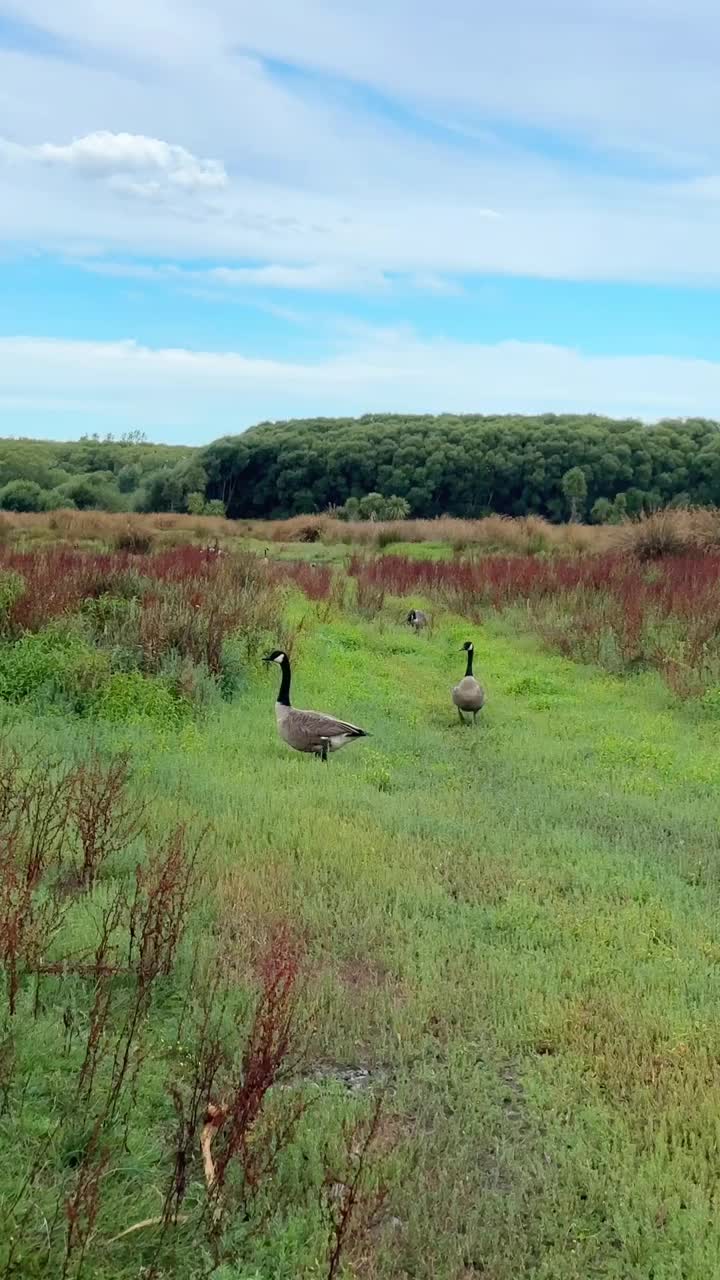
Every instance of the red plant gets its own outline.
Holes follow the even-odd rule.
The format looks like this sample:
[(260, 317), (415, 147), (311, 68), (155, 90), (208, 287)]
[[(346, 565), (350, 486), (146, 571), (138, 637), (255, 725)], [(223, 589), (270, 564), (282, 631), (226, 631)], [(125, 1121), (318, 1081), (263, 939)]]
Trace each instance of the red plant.
[(327, 600), (331, 594), (333, 583), (333, 570), (327, 566), (309, 564), (305, 561), (270, 561), (272, 578), (276, 581), (283, 583), (287, 582), (299, 588), (310, 600), (317, 601)]
[(58, 771), (52, 761), (37, 761), (28, 767), (17, 751), (3, 744), (0, 748), (0, 955), (5, 973), (9, 1013), (14, 1015), (22, 975), (38, 966), (59, 929), (65, 913), (63, 905), (51, 894), (42, 894), (42, 883), (47, 870), (59, 859), (67, 827), (70, 796), (69, 774)]
[(369, 1157), (379, 1134), (383, 1103), (382, 1097), (378, 1097), (368, 1117), (344, 1127), (346, 1162), (350, 1171), (343, 1175), (327, 1175), (322, 1186), (321, 1203), (329, 1223), (329, 1243), (327, 1280), (333, 1280), (338, 1275), (342, 1257), (353, 1236), (376, 1217), (387, 1196), (387, 1187), (381, 1186), (371, 1190), (369, 1186)]
[(201, 880), (198, 864), (205, 831), (190, 845), (187, 828), (181, 823), (167, 837), (145, 866), (138, 864), (136, 871), (136, 888), (130, 911), (129, 933), (130, 937), (129, 964), (136, 969), (140, 982), (148, 986), (160, 975), (169, 975), (179, 946), (182, 940)]
[(80, 1251), (76, 1274), (80, 1274), (87, 1245), (93, 1233), (100, 1206), (101, 1183), (109, 1163), (109, 1150), (100, 1146), (102, 1122), (98, 1121), (95, 1126), (80, 1163), (73, 1193), (65, 1201), (65, 1213), (67, 1226), (66, 1245), (62, 1276), (66, 1277), (75, 1251)]
[(78, 1094), (87, 1101), (92, 1094), (96, 1073), (108, 1032), (108, 1026), (113, 994), (112, 977), (120, 970), (119, 958), (114, 940), (117, 930), (124, 920), (128, 902), (123, 891), (119, 889), (102, 914), (97, 945), (94, 953), (92, 970), (95, 981), (95, 989), (93, 1001), (89, 1014), (85, 1053), (78, 1077)]
[[(307, 1104), (301, 1099), (281, 1116), (275, 1116), (272, 1124), (258, 1141), (258, 1131), (269, 1091), (294, 1065), (291, 1055), (298, 1033), (298, 984), (301, 955), (300, 945), (294, 934), (284, 925), (274, 931), (260, 965), (261, 990), (238, 1073), (231, 1079), (221, 1102), (208, 1107), (204, 1147), (207, 1184), (219, 1207), (230, 1167), (236, 1162), (242, 1170), (244, 1190), (254, 1191), (268, 1174), (281, 1147), (286, 1145)], [(209, 1148), (216, 1135), (221, 1135), (220, 1151), (213, 1161)]]
[[(349, 569), (358, 582), (358, 594), (387, 590), (398, 596), (429, 595), (467, 617), (478, 621), (484, 608), (502, 609), (519, 604), (530, 606), (533, 623), (553, 645), (569, 655), (596, 661), (603, 658), (604, 638), (610, 639), (620, 662), (630, 667), (642, 662), (651, 664), (667, 677), (678, 657), (663, 645), (681, 645), (681, 666), (708, 677), (713, 666), (720, 666), (720, 554), (675, 556), (654, 562), (651, 567), (634, 558), (616, 552), (584, 558), (517, 556), (487, 556), (479, 559), (431, 562), (390, 555), (369, 560), (355, 555)], [(560, 605), (562, 617), (549, 615), (544, 607), (556, 601)], [(666, 642), (658, 641), (657, 629), (665, 626)]]
[(37, 631), (54, 619), (76, 612), (85, 600), (102, 594), (117, 575), (127, 570), (131, 561), (127, 555), (98, 555), (56, 548), (42, 552), (19, 552), (0, 547), (0, 571), (15, 571), (24, 580), (24, 590), (9, 610), (8, 621), (11, 628), (18, 631)]
[(77, 836), (81, 853), (81, 864), (78, 871), (78, 879), (84, 889), (93, 888), (102, 867), (109, 858), (128, 846), (144, 828), (146, 806), (137, 796), (128, 794), (128, 785), (131, 775), (130, 756), (125, 752), (107, 763), (95, 752), (89, 759), (76, 766), (71, 775), (70, 819)]

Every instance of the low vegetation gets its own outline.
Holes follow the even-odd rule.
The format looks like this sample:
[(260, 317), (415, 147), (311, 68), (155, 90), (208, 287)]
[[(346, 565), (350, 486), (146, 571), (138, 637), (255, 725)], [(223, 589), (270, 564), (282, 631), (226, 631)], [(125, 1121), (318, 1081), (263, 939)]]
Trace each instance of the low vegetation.
[[(531, 519), (384, 523), (303, 517), (271, 527), (194, 517), (67, 512), (7, 519), (0, 557), (0, 1277), (176, 1280), (450, 1280), (484, 1274), (498, 1280), (709, 1278), (720, 1246), (715, 1200), (716, 1000), (720, 674), (720, 558), (716, 516), (683, 511), (598, 530)], [(329, 709), (367, 727), (373, 736), (324, 765), (289, 751), (275, 733), (276, 677), (258, 659), (276, 644), (292, 652), (299, 704)], [(449, 691), (464, 672), (468, 637), (488, 700), (475, 730), (459, 725)], [(405, 622), (409, 606), (425, 608), (432, 624), (416, 635)]]
[(401, 550), (413, 546), (421, 553), (452, 555), (495, 552), (531, 555), (580, 555), (616, 550), (647, 559), (665, 555), (704, 553), (720, 547), (720, 513), (710, 509), (671, 509), (615, 526), (553, 524), (537, 516), (518, 518), (491, 516), (472, 521), (444, 517), (431, 520), (365, 521), (341, 521), (328, 514), (296, 517), (275, 521), (234, 520), (178, 514), (111, 514), (98, 511), (61, 510), (49, 513), (0, 515), (0, 545), (23, 550), (45, 545), (143, 554), (177, 547), (201, 545), (210, 550), (219, 548), (265, 552), (272, 548), (273, 558), (283, 557), (285, 549), (296, 559), (304, 543), (314, 560), (333, 547)]

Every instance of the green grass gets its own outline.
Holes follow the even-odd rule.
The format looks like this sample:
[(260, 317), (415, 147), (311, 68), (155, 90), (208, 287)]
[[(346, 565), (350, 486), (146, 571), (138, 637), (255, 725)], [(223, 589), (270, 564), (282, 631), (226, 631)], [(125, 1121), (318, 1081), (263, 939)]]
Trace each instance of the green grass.
[[(716, 1202), (720, 1068), (717, 800), (720, 772), (716, 727), (674, 708), (654, 676), (619, 681), (550, 655), (497, 620), (472, 631), (461, 619), (439, 617), (431, 635), (416, 636), (393, 622), (315, 621), (311, 605), (294, 606), (306, 619), (295, 664), (294, 701), (354, 720), (373, 734), (322, 764), (289, 751), (276, 735), (273, 710), (277, 672), (258, 669), (240, 698), (179, 733), (135, 725), (100, 727), (105, 742), (132, 748), (162, 827), (179, 813), (213, 821), (213, 885), (207, 911), (223, 912), (229, 882), (237, 886), (240, 932), (279, 912), (308, 932), (315, 1029), (309, 1063), (369, 1068), (372, 1085), (384, 1083), (397, 1146), (381, 1167), (390, 1189), (383, 1222), (350, 1257), (357, 1276), (561, 1280), (707, 1280), (719, 1272), (720, 1230)], [(127, 1149), (118, 1144), (83, 1276), (133, 1278), (152, 1262), (152, 1228), (107, 1248), (107, 1239), (159, 1209), (164, 1153), (173, 1113), (165, 1092), (180, 977), (154, 1009), (155, 1065), (135, 1106)], [(159, 1275), (249, 1280), (324, 1276), (317, 1204), (305, 1185), (343, 1097), (329, 1086), (301, 1126), (295, 1154), (287, 1153), (265, 1228), (246, 1239), (237, 1226), (234, 1261), (220, 1271), (178, 1231), (178, 1248)], [(6, 1212), (38, 1132), (52, 1126), (62, 1091), (62, 1009), (75, 998), (73, 980), (48, 986), (37, 1021), (27, 992), (22, 1053), (32, 1078), (26, 1102), (0, 1117), (0, 1209)], [(33, 1253), (43, 1247), (52, 1189), (72, 1162), (72, 1130), (32, 1191), (18, 1267), (5, 1274), (35, 1276)], [(488, 701), (476, 730), (459, 726), (450, 687), (464, 672), (460, 644), (472, 636)], [(42, 723), (48, 744), (69, 752), (87, 730), (56, 718)], [(34, 724), (13, 709), (13, 728), (20, 742)], [(87, 906), (74, 927), (87, 930)]]
[(364, 548), (355, 548), (343, 542), (324, 543), (320, 541), (311, 543), (293, 542), (265, 542), (251, 538), (237, 539), (238, 547), (262, 556), (267, 548), (269, 557), (275, 560), (300, 560), (313, 562), (319, 565), (343, 565), (355, 551), (369, 555), (396, 554), (416, 559), (439, 560), (452, 559), (454, 554), (453, 548), (449, 543), (437, 542), (394, 542), (380, 548), (370, 545)]

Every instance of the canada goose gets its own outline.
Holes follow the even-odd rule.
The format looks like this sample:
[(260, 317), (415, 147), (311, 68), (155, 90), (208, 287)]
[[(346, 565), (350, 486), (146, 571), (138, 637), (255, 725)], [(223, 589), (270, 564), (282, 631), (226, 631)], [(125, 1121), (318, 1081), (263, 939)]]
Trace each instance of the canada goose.
[(409, 613), (406, 620), (409, 625), (417, 632), (426, 627), (429, 621), (427, 614), (420, 610), (412, 609)]
[(461, 723), (470, 723), (464, 719), (464, 713), (472, 714), (472, 724), (475, 724), (477, 714), (483, 707), (485, 700), (484, 690), (473, 675), (473, 663), (474, 647), (472, 642), (466, 641), (460, 650), (467, 652), (467, 661), (465, 677), (452, 689), (452, 698), (457, 709)]
[(327, 761), (328, 753), (338, 750), (351, 741), (368, 735), (363, 729), (320, 712), (296, 709), (290, 705), (291, 668), (287, 654), (277, 649), (263, 658), (263, 662), (276, 662), (283, 672), (276, 704), (276, 720), (280, 736), (289, 746), (297, 750), (318, 755), (322, 761)]

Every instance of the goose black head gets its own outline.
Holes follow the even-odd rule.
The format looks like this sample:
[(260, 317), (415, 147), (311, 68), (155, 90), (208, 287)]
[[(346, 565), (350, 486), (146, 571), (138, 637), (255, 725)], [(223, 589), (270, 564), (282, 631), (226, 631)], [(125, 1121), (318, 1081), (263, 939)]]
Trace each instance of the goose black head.
[(416, 610), (412, 609), (408, 614), (406, 619), (407, 623), (411, 624), (415, 622), (416, 618)]
[(472, 642), (466, 641), (461, 648), (461, 652), (465, 651), (466, 652), (474, 652), (474, 646)]
[(275, 649), (269, 654), (263, 657), (263, 662), (275, 662), (281, 665), (287, 660), (287, 656), (284, 651)]

